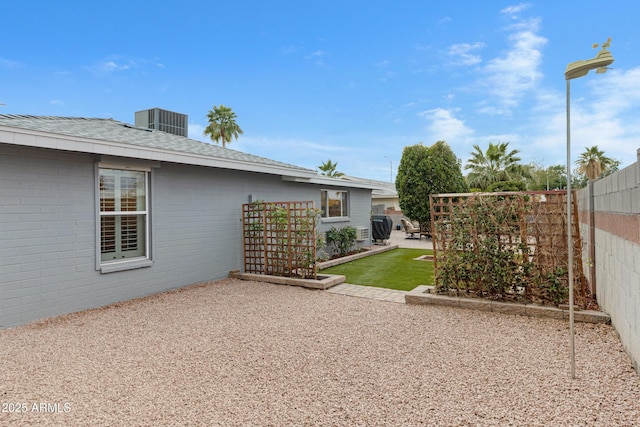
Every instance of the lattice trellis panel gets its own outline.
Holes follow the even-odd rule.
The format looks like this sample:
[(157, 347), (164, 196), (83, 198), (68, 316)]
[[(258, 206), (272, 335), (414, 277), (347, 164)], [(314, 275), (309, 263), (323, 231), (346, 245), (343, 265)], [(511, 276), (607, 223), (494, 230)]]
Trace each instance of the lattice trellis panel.
[[(565, 293), (568, 298), (568, 283), (566, 275), (568, 256), (567, 236), (566, 191), (540, 191), (542, 192), (444, 194), (431, 196), (431, 213), (436, 281), (439, 288), (478, 293), (498, 299), (509, 299), (533, 302), (558, 303)], [(577, 209), (574, 196), (572, 210), (572, 231), (574, 254), (574, 285), (576, 302), (584, 304), (586, 297), (586, 281), (583, 274), (580, 238)], [(491, 262), (501, 262), (500, 267), (492, 271)]]
[(316, 278), (317, 271), (316, 264), (316, 228), (317, 214), (313, 201), (279, 202), (264, 202), (260, 201), (243, 205), (244, 267), (245, 273), (251, 273), (304, 278)]

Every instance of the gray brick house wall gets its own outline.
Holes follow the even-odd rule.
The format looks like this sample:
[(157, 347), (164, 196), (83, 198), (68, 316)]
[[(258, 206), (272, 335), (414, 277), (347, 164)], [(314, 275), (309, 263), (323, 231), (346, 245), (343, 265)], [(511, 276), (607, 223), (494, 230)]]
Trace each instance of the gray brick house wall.
[[(100, 306), (192, 284), (226, 277), (231, 270), (241, 270), (243, 265), (241, 229), (242, 204), (248, 202), (250, 196), (255, 200), (280, 201), (313, 200), (320, 207), (320, 192), (329, 185), (326, 180), (318, 183), (284, 180), (281, 175), (153, 160), (150, 176), (150, 266), (106, 273), (97, 268), (98, 221), (97, 210), (97, 164), (105, 155), (3, 143), (0, 133), (0, 328), (10, 327), (38, 319)], [(350, 191), (350, 218), (346, 222), (320, 224), (320, 232), (334, 226), (370, 227), (371, 190), (334, 182), (331, 187)], [(123, 162), (139, 160), (123, 158)]]

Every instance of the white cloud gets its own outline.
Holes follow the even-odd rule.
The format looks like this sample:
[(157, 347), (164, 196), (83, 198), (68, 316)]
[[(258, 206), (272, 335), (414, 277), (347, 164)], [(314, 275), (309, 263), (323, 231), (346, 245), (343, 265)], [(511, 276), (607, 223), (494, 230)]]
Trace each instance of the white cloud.
[(108, 72), (118, 70), (126, 70), (130, 68), (130, 64), (119, 64), (114, 61), (104, 61), (102, 62), (97, 64), (97, 65), (100, 70)]
[(626, 71), (610, 70), (604, 75), (589, 82), (594, 88), (594, 93), (599, 99), (599, 104), (608, 109), (618, 112), (622, 112), (632, 108), (637, 108), (640, 103), (640, 68), (636, 68)]
[[(250, 136), (242, 135), (238, 140), (234, 140), (226, 146), (231, 149), (295, 165), (314, 169), (324, 160), (330, 158), (335, 161), (343, 157), (347, 159), (353, 158), (354, 149), (346, 144), (342, 144), (327, 142), (318, 142), (304, 139), (273, 136)], [(204, 135), (205, 126), (197, 123), (188, 123), (188, 137), (195, 140), (215, 144), (209, 137)]]
[(164, 64), (160, 62), (158, 58), (154, 58), (150, 60), (137, 58), (126, 58), (116, 55), (109, 56), (110, 57), (97, 61), (88, 68), (95, 74), (99, 76), (104, 76), (116, 72), (144, 69), (150, 66), (157, 68), (165, 68)]
[[(636, 150), (640, 147), (640, 124), (637, 120), (637, 111), (640, 106), (640, 67), (626, 71), (611, 70), (602, 76), (591, 75), (587, 78), (572, 81), (571, 94), (571, 156), (573, 162), (585, 148), (597, 145), (608, 156), (621, 161), (624, 166), (637, 160)], [(523, 156), (548, 164), (566, 164), (566, 94), (547, 91), (538, 96), (536, 107), (532, 109), (530, 126), (533, 130), (523, 149)]]
[[(484, 43), (463, 43), (451, 46), (447, 53), (449, 58), (457, 58), (463, 64), (475, 66), (480, 75), (470, 86), (456, 95), (455, 99), (472, 90), (480, 95), (474, 110), (483, 115), (474, 118), (468, 111), (465, 115), (470, 118), (462, 119), (458, 109), (448, 107), (431, 109), (419, 114), (428, 121), (427, 130), (431, 135), (429, 141), (444, 139), (453, 147), (456, 154), (467, 160), (472, 143), (484, 147), (490, 142), (509, 142), (513, 148), (520, 150), (523, 162), (540, 161), (552, 164), (560, 164), (565, 153), (566, 134), (564, 93), (539, 87), (542, 81), (543, 49), (548, 40), (540, 35), (540, 18), (521, 18), (520, 14), (528, 8), (530, 4), (523, 3), (503, 9), (501, 13), (511, 20), (502, 30), (506, 32), (506, 49), (487, 59), (484, 52), (488, 50)], [(607, 126), (600, 122), (606, 119), (604, 115), (593, 114), (591, 120), (599, 123), (584, 134), (602, 135), (603, 131), (610, 135), (619, 132), (618, 124), (610, 118)], [(501, 125), (502, 119), (485, 119), (484, 115), (495, 116), (515, 116), (505, 118), (517, 126), (513, 130), (509, 124)], [(527, 103), (527, 112), (517, 112), (516, 107)], [(447, 103), (453, 102), (455, 98), (449, 97)], [(575, 138), (583, 136), (579, 132)], [(509, 132), (500, 132), (508, 128)], [(484, 58), (479, 55), (482, 51)]]
[(419, 116), (424, 117), (428, 122), (427, 128), (431, 135), (430, 139), (434, 142), (440, 140), (444, 140), (451, 144), (469, 143), (474, 135), (474, 130), (467, 127), (463, 121), (455, 117), (452, 111), (441, 108), (436, 108), (419, 113)]
[[(603, 76), (594, 76), (589, 80), (590, 94), (571, 102), (572, 140), (586, 142), (579, 147), (598, 145), (609, 156), (623, 161), (623, 165), (637, 160), (637, 150), (640, 146), (640, 124), (637, 119), (637, 112), (640, 107), (640, 67), (625, 71), (612, 70)], [(577, 130), (575, 140), (573, 136), (574, 122)]]
[(304, 58), (308, 60), (313, 60), (313, 62), (317, 65), (325, 66), (324, 58), (328, 56), (329, 54), (328, 52), (321, 50), (316, 50), (306, 55)]
[(508, 6), (500, 11), (501, 14), (507, 15), (513, 19), (517, 19), (517, 15), (521, 12), (529, 8), (531, 4), (525, 3), (520, 3), (520, 4)]
[(308, 58), (314, 58), (323, 57), (328, 55), (328, 53), (322, 50), (317, 50), (313, 52), (312, 52), (305, 57)]
[(492, 116), (496, 116), (507, 115), (511, 112), (508, 108), (500, 107), (493, 105), (488, 105), (484, 102), (478, 103), (477, 111), (485, 115)]
[(480, 41), (475, 43), (467, 43), (455, 44), (450, 47), (447, 53), (451, 59), (451, 63), (455, 65), (476, 65), (482, 61), (481, 57), (473, 52), (483, 49), (486, 45)]
[(535, 89), (542, 76), (541, 68), (542, 62), (542, 55), (541, 48), (546, 44), (547, 39), (538, 35), (539, 23), (538, 19), (523, 21), (510, 28), (517, 30), (508, 37), (510, 48), (505, 55), (490, 60), (482, 70), (488, 76), (481, 81), (481, 85), (485, 87), (489, 93), (496, 97), (498, 106), (492, 106), (494, 111), (507, 112), (513, 107), (517, 106), (523, 96)]

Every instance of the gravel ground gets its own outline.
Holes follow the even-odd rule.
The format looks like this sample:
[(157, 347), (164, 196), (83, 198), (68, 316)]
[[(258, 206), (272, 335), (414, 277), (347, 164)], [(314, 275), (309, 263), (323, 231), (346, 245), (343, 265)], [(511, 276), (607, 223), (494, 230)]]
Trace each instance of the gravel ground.
[(246, 426), (402, 426), (625, 426), (640, 425), (640, 381), (611, 326), (576, 324), (576, 380), (569, 379), (568, 323), (551, 319), (538, 319), (441, 307), (394, 304), (298, 288), (228, 279), (0, 331), (0, 425), (97, 425), (157, 426), (161, 425)]

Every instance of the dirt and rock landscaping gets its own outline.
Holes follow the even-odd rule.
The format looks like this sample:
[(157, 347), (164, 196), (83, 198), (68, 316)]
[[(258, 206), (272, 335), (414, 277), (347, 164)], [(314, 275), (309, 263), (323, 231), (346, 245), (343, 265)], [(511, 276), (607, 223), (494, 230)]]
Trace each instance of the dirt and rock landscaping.
[(317, 425), (534, 426), (633, 426), (640, 420), (640, 382), (611, 325), (576, 324), (576, 380), (570, 380), (568, 322), (443, 307), (393, 304), (295, 287), (226, 279), (0, 331), (0, 425), (90, 425), (192, 425), (215, 426)]

